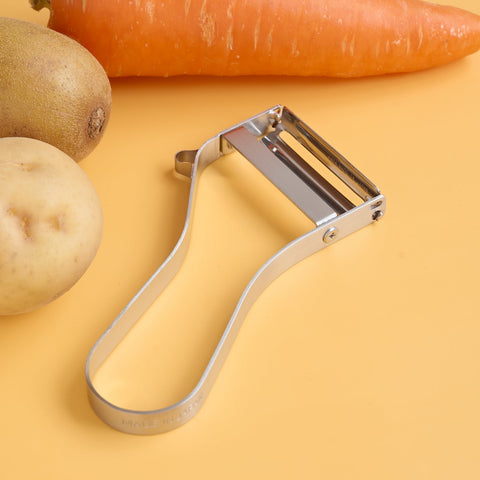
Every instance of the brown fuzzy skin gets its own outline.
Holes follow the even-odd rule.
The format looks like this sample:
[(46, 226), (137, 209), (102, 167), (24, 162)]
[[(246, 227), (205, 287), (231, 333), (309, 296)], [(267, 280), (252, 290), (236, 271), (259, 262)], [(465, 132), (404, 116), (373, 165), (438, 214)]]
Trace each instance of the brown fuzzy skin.
[(46, 27), (0, 16), (0, 137), (28, 137), (46, 142), (60, 149), (77, 161), (83, 159), (96, 147), (103, 135), (109, 119), (111, 108), (111, 88), (109, 80), (103, 68), (91, 53), (75, 41)]

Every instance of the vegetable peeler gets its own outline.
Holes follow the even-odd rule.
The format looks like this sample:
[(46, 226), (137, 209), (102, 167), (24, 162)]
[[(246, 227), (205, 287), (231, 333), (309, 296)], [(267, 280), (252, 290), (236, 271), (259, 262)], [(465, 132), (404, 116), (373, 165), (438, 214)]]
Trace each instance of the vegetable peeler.
[[(175, 171), (191, 179), (191, 184), (185, 225), (179, 240), (169, 256), (127, 305), (92, 348), (86, 363), (86, 377), (90, 402), (97, 415), (110, 426), (122, 432), (143, 435), (163, 433), (179, 427), (194, 417), (205, 401), (251, 306), (269, 284), (294, 264), (363, 227), (380, 219), (385, 213), (385, 198), (374, 184), (338, 152), (286, 107), (278, 105), (220, 133), (206, 142), (197, 150), (187, 150), (177, 153), (175, 160)], [(202, 173), (213, 161), (237, 150), (297, 206), (314, 224), (313, 229), (289, 243), (266, 262), (256, 273), (243, 292), (217, 346), (195, 388), (183, 399), (172, 405), (154, 410), (138, 410), (126, 409), (111, 403), (98, 392), (93, 383), (95, 373), (110, 354), (174, 277), (181, 267), (189, 246), (197, 186)]]

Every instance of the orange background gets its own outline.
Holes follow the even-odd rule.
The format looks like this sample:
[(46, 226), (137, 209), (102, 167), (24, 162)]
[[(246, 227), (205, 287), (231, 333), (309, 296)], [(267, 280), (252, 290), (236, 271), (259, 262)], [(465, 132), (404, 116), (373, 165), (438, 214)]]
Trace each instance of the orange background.
[[(103, 142), (81, 165), (96, 187), (104, 207), (105, 229), (99, 253), (83, 278), (63, 297), (31, 314), (0, 318), (1, 443), (0, 476), (4, 480), (117, 479), (287, 479), (298, 478), (406, 480), (480, 479), (480, 333), (478, 300), (480, 223), (478, 212), (480, 77), (480, 53), (448, 66), (415, 74), (353, 80), (285, 78), (228, 78), (119, 79), (112, 81), (114, 108)], [(88, 404), (84, 376), (84, 360), (95, 341), (173, 248), (183, 225), (189, 184), (173, 175), (173, 157), (178, 150), (197, 148), (216, 133), (280, 102), (289, 107), (378, 185), (387, 198), (387, 214), (379, 223), (362, 230), (295, 266), (271, 285), (251, 309), (218, 380), (200, 413), (183, 427), (161, 436), (139, 437), (116, 432), (96, 417)], [(306, 227), (277, 193), (233, 157), (211, 166), (201, 178), (192, 248), (180, 275), (97, 375), (97, 385), (112, 401), (136, 408), (159, 408), (184, 396), (195, 384), (248, 279), (267, 258)], [(0, 15), (47, 24), (47, 12), (35, 13), (25, 0), (2, 0)], [(480, 13), (478, 0), (438, 0)]]

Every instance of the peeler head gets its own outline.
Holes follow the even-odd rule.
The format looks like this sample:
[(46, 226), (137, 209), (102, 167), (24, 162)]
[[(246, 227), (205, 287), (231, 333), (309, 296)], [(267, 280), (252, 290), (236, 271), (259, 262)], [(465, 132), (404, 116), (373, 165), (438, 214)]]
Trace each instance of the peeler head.
[[(379, 189), (344, 157), (290, 110), (282, 105), (269, 110), (267, 117), (268, 122), (260, 123), (258, 116), (223, 133), (222, 136), (224, 153), (230, 153), (233, 149), (238, 151), (246, 158), (300, 208), (316, 225), (320, 225), (359, 206), (360, 204), (380, 195)], [(382, 216), (377, 212), (376, 219)]]

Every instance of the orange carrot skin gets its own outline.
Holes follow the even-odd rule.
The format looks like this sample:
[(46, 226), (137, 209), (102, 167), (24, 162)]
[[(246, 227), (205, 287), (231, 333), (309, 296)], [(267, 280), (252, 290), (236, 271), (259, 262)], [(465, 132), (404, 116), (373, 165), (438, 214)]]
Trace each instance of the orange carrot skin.
[(445, 64), (480, 50), (480, 16), (454, 7), (441, 6), (418, 0), (185, 0), (51, 0), (50, 27), (76, 39), (95, 55), (110, 76), (239, 75), (277, 75), (355, 77), (421, 70)]

